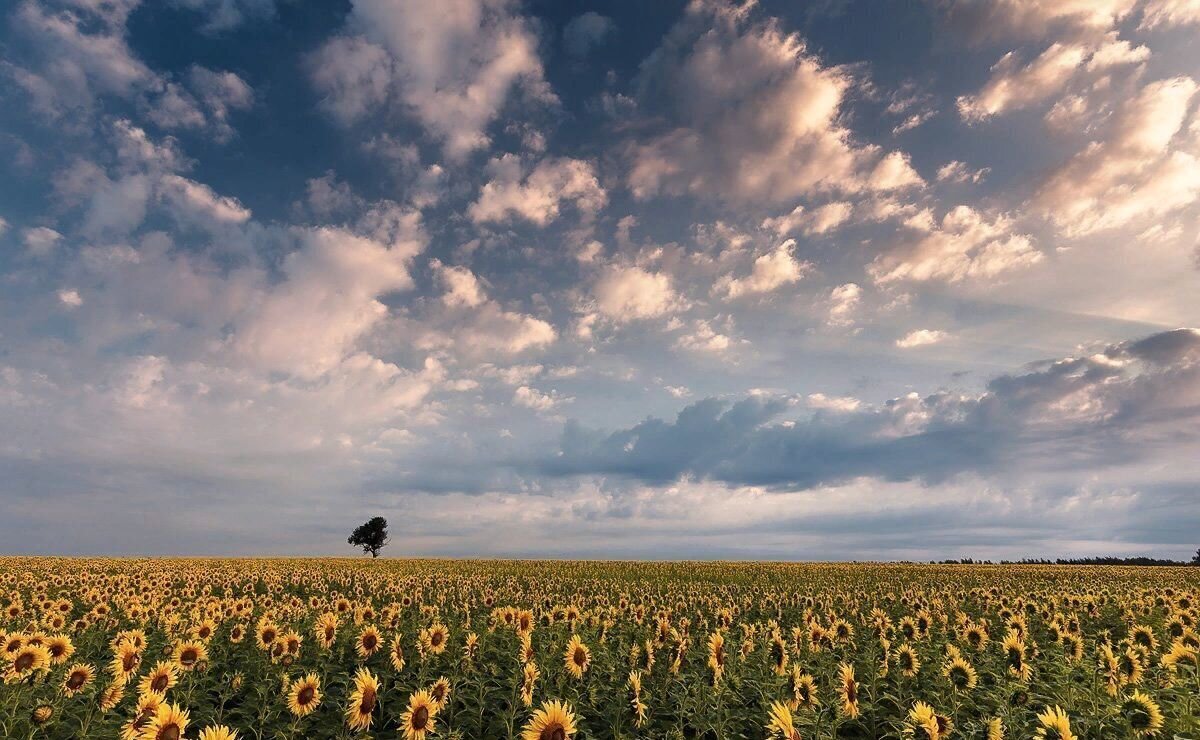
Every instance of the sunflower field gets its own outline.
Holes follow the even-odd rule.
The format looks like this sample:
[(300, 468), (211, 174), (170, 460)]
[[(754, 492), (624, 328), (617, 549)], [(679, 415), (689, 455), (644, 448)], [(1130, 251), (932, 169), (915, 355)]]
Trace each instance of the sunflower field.
[(632, 739), (1011, 738), (1200, 738), (1200, 568), (832, 564), (280, 559), (68, 559), (0, 558), (0, 738), (122, 738), (126, 740), (344, 738), (580, 740)]

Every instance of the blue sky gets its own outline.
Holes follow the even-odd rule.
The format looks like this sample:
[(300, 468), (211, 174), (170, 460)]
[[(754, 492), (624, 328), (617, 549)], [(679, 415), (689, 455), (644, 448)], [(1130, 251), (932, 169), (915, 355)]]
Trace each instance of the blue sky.
[(0, 431), (0, 540), (5, 551), (91, 553), (343, 553), (348, 529), (375, 513), (391, 520), (396, 554), (849, 559), (1104, 554), (1190, 555), (1200, 514), (1200, 300), (1200, 83), (1200, 2), (1193, 0), (1028, 0), (770, 3), (389, 2), (304, 3), (281, 0), (19, 0), (0, 17)]

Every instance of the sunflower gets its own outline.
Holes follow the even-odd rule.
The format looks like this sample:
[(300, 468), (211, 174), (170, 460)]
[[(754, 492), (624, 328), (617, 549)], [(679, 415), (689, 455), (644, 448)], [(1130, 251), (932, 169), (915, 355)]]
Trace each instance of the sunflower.
[(1036, 716), (1040, 725), (1033, 736), (1039, 740), (1074, 740), (1074, 736), (1071, 731), (1069, 717), (1060, 707), (1055, 706)]
[(378, 629), (373, 625), (367, 625), (360, 633), (356, 641), (356, 652), (360, 658), (365, 659), (369, 658), (375, 654), (380, 648), (381, 640)]
[(177, 667), (184, 671), (191, 671), (200, 663), (207, 661), (208, 657), (207, 647), (201, 642), (193, 640), (178, 643), (173, 651), (172, 658)]
[(1004, 740), (1004, 726), (1001, 717), (990, 718), (985, 724), (986, 732), (986, 740)]
[(917, 654), (909, 645), (904, 645), (896, 650), (896, 662), (901, 672), (905, 677), (910, 678), (915, 677), (918, 673), (920, 669), (921, 663)]
[(564, 652), (564, 664), (569, 673), (576, 679), (581, 679), (590, 666), (591, 658), (591, 651), (580, 639), (576, 634), (572, 636)]
[(394, 637), (391, 643), (389, 653), (390, 661), (393, 668), (398, 672), (404, 670), (406, 663), (403, 652), (402, 639), (402, 633), (398, 632)]
[(405, 740), (424, 740), (427, 733), (433, 733), (436, 728), (436, 716), (440, 709), (440, 705), (435, 701), (428, 691), (417, 691), (410, 695), (407, 708), (401, 718), (401, 726)]
[(45, 644), (52, 665), (59, 665), (64, 663), (74, 654), (75, 650), (73, 643), (67, 635), (57, 634), (50, 637)]
[(1136, 685), (1140, 683), (1144, 672), (1145, 660), (1143, 654), (1133, 648), (1127, 648), (1124, 653), (1117, 657), (1117, 667), (1122, 685)]
[(123, 684), (128, 682), (136, 673), (141, 663), (141, 657), (140, 650), (132, 642), (123, 640), (117, 645), (114, 656), (109, 665), (109, 671), (115, 679)]
[(521, 646), (518, 654), (519, 660), (523, 663), (531, 662), (535, 656), (532, 640), (531, 633), (521, 633)]
[(355, 730), (366, 730), (372, 725), (373, 713), (377, 705), (379, 685), (378, 680), (365, 668), (360, 668), (354, 677), (355, 688), (351, 694), (345, 714), (348, 726)]
[(794, 666), (790, 680), (793, 699), (789, 703), (790, 709), (795, 710), (800, 708), (809, 709), (814, 709), (820, 705), (817, 693), (816, 683), (813, 677), (802, 671), (799, 667)]
[(76, 663), (69, 668), (62, 684), (62, 690), (64, 694), (69, 697), (77, 695), (86, 689), (92, 682), (95, 674), (92, 666), (84, 663)]
[(256, 643), (261, 650), (269, 651), (275, 642), (279, 634), (279, 629), (274, 623), (264, 617), (257, 625), (255, 633)]
[(540, 676), (539, 670), (535, 662), (531, 660), (524, 665), (521, 689), (521, 697), (523, 704), (527, 707), (532, 706), (534, 689), (537, 681)]
[(430, 688), (429, 692), (434, 702), (437, 703), (439, 711), (448, 704), (451, 692), (451, 684), (444, 676), (438, 678)]
[(1106, 691), (1111, 696), (1116, 696), (1119, 688), (1123, 682), (1118, 661), (1110, 645), (1100, 645), (1098, 650), (1099, 656), (1097, 660), (1100, 674), (1104, 677), (1106, 684)]
[(955, 657), (946, 662), (943, 668), (943, 674), (949, 681), (956, 692), (975, 688), (978, 680), (977, 672), (970, 663), (961, 657)]
[(542, 705), (525, 725), (522, 731), (522, 740), (570, 740), (576, 729), (574, 712), (564, 703), (560, 701), (551, 701)]
[(1031, 668), (1026, 659), (1026, 646), (1016, 631), (1010, 631), (1003, 641), (1002, 645), (1005, 655), (1005, 659), (1010, 673), (1026, 683), (1031, 677)]
[(465, 661), (470, 662), (474, 660), (479, 644), (479, 636), (474, 632), (467, 634), (463, 649), (463, 656)]
[(772, 704), (769, 711), (767, 729), (773, 738), (777, 732), (781, 740), (801, 740), (801, 735), (795, 727), (791, 711), (786, 704), (777, 701)]
[(642, 682), (643, 672), (636, 670), (632, 670), (629, 674), (626, 685), (629, 691), (629, 699), (632, 711), (635, 718), (635, 726), (640, 727), (644, 724), (646, 719), (647, 709), (641, 699)]
[(1121, 706), (1121, 713), (1128, 723), (1131, 731), (1137, 737), (1156, 736), (1164, 725), (1164, 718), (1159, 706), (1150, 696), (1135, 689)]
[(426, 651), (435, 655), (443, 653), (447, 646), (449, 639), (449, 631), (442, 623), (436, 623), (422, 632), (421, 639)]
[(4, 674), (4, 682), (9, 683), (16, 683), (32, 675), (36, 672), (48, 668), (50, 660), (48, 652), (44, 646), (35, 644), (26, 644), (19, 648), (11, 657), (11, 664)]
[(337, 632), (339, 621), (337, 614), (330, 612), (326, 612), (319, 617), (314, 625), (313, 632), (315, 638), (321, 647), (327, 649), (331, 647), (336, 639)]
[(36, 726), (43, 725), (50, 721), (54, 714), (54, 707), (47, 704), (43, 704), (36, 707), (30, 715), (31, 722)]
[(223, 725), (212, 725), (201, 730), (199, 735), (198, 740), (238, 740), (237, 732)]
[(853, 665), (846, 663), (841, 663), (838, 672), (840, 685), (839, 690), (841, 698), (841, 713), (852, 719), (859, 715), (859, 692)]
[(1161, 663), (1173, 672), (1177, 671), (1180, 666), (1188, 667), (1189, 666), (1194, 670), (1198, 668), (1198, 651), (1194, 648), (1190, 647), (1181, 640), (1173, 643), (1172, 647), (1162, 658)]
[(116, 707), (120, 702), (124, 696), (125, 684), (120, 681), (114, 681), (101, 692), (98, 702), (98, 707), (101, 713), (106, 713)]
[(1065, 657), (1069, 663), (1077, 663), (1082, 659), (1083, 653), (1083, 641), (1078, 635), (1071, 633), (1066, 633), (1061, 639)]
[(154, 716), (140, 734), (137, 740), (181, 740), (189, 720), (189, 715), (187, 711), (174, 704), (163, 703), (158, 709)]
[(132, 718), (128, 720), (121, 730), (121, 740), (136, 740), (141, 737), (142, 732), (147, 728), (165, 701), (165, 697), (158, 693), (150, 692), (139, 696)]
[(974, 651), (982, 650), (986, 646), (989, 639), (986, 629), (981, 625), (971, 624), (966, 627), (963, 632), (963, 642)]
[(939, 724), (935, 710), (928, 704), (918, 700), (908, 714), (903, 733), (905, 737), (916, 738), (923, 740), (938, 740), (940, 736)]
[(1156, 650), (1158, 642), (1152, 629), (1144, 625), (1136, 625), (1130, 633), (1129, 642), (1137, 648), (1148, 652), (1152, 652)]
[(789, 656), (785, 644), (779, 635), (773, 637), (770, 650), (770, 655), (772, 663), (772, 667), (775, 674), (781, 676), (786, 675), (789, 660)]
[(177, 663), (170, 661), (159, 661), (149, 673), (140, 680), (138, 690), (141, 694), (152, 692), (164, 695), (177, 683), (178, 669)]
[(708, 663), (709, 668), (712, 670), (714, 683), (719, 682), (724, 672), (727, 656), (725, 649), (725, 639), (721, 632), (713, 632), (710, 636), (708, 642), (708, 650), (709, 654)]
[(302, 717), (306, 716), (315, 710), (321, 701), (320, 680), (314, 672), (292, 682), (288, 691), (287, 703), (289, 711), (296, 717)]

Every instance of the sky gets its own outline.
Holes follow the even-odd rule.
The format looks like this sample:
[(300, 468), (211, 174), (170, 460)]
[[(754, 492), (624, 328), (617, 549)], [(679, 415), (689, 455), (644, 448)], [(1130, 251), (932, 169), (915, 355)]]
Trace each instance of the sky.
[(0, 551), (77, 554), (349, 554), (348, 532), (374, 514), (390, 520), (390, 555), (778, 559), (910, 559), (1143, 554), (1187, 559), (1200, 544), (1200, 145), (1200, 0), (821, 0), (808, 3), (349, 0), (12, 0), (0, 19)]

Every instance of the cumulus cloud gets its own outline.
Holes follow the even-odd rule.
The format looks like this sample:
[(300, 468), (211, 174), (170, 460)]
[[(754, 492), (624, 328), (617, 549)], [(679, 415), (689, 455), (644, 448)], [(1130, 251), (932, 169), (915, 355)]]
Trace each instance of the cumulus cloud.
[(536, 39), (529, 22), (517, 13), (515, 3), (508, 0), (456, 0), (432, 5), (371, 0), (355, 0), (345, 35), (332, 40), (316, 52), (311, 64), (313, 82), (325, 98), (325, 104), (341, 122), (350, 123), (393, 99), (425, 128), (451, 158), (460, 158), (489, 144), (488, 126), (498, 117), (512, 90), (519, 90), (532, 100), (549, 101), (554, 98), (545, 82)]
[(608, 197), (601, 187), (590, 163), (585, 161), (567, 158), (543, 159), (530, 172), (525, 172), (520, 157), (510, 154), (491, 160), (487, 169), (490, 179), (482, 187), (478, 198), (468, 209), (468, 215), (475, 223), (502, 222), (517, 216), (543, 227), (557, 218), (563, 203), (572, 202), (583, 217), (589, 219), (605, 206)]
[(794, 239), (789, 239), (774, 249), (755, 258), (750, 273), (744, 277), (723, 276), (714, 286), (714, 291), (732, 299), (743, 295), (770, 292), (786, 285), (798, 282), (813, 266), (809, 263), (801, 262), (796, 259), (793, 252), (796, 244)]
[(69, 109), (90, 106), (99, 93), (129, 98), (154, 86), (159, 78), (131, 51), (126, 38), (125, 23), (136, 2), (81, 4), (61, 12), (52, 12), (40, 3), (28, 0), (18, 6), (13, 17), (15, 22), (36, 44), (32, 61), (37, 68), (15, 67), (16, 81), (32, 96), (43, 113), (58, 115)]
[(50, 255), (56, 248), (58, 244), (62, 239), (62, 234), (55, 230), (48, 227), (30, 227), (22, 230), (22, 240), (27, 251), (31, 255), (37, 257), (44, 257)]
[(990, 79), (979, 92), (973, 95), (960, 97), (957, 102), (960, 115), (967, 120), (980, 120), (1045, 99), (1062, 88), (1085, 59), (1086, 52), (1083, 46), (1054, 43), (1035, 59), (1023, 65), (1017, 52), (1010, 52), (992, 67)]
[(1133, 12), (1140, 0), (937, 0), (952, 27), (959, 29), (975, 40), (995, 39), (1036, 39), (1059, 33), (1075, 35), (1093, 35), (1107, 31)]
[(1196, 143), (1187, 141), (1186, 122), (1191, 103), (1197, 91), (1197, 83), (1188, 76), (1149, 82), (1119, 107), (1102, 137), (1091, 142), (1050, 175), (1034, 197), (1034, 204), (1068, 236), (1080, 236), (1167, 214), (1194, 203), (1200, 195), (1200, 165)]
[(535, 469), (549, 476), (607, 475), (663, 485), (683, 478), (794, 490), (841, 483), (861, 477), (936, 482), (963, 473), (986, 475), (1009, 469), (1071, 470), (1121, 465), (1153, 454), (1163, 439), (1195, 441), (1200, 409), (1200, 330), (1181, 329), (1102, 347), (1088, 354), (1039, 364), (1023, 374), (997, 376), (978, 394), (939, 391), (923, 396), (913, 393), (879, 405), (791, 420), (779, 420), (793, 405), (788, 399), (756, 396), (732, 404), (711, 398), (685, 407), (672, 422), (652, 417), (630, 428), (611, 432), (593, 431), (571, 421), (565, 426), (558, 453), (538, 459)]
[(854, 283), (846, 283), (832, 289), (829, 296), (828, 315), (827, 321), (830, 325), (842, 327), (852, 325), (854, 321), (854, 314), (860, 303), (862, 295), (861, 287)]
[(460, 306), (469, 308), (479, 306), (487, 299), (486, 294), (478, 278), (467, 267), (445, 265), (436, 259), (431, 261), (430, 266), (437, 274), (445, 289), (441, 300), (448, 306), (454, 307)]
[(990, 78), (976, 94), (958, 97), (957, 103), (958, 111), (964, 120), (975, 122), (1038, 103), (1054, 96), (1064, 89), (1080, 70), (1085, 69), (1090, 72), (1104, 72), (1112, 67), (1142, 62), (1149, 58), (1150, 50), (1144, 46), (1133, 47), (1128, 41), (1118, 39), (1111, 33), (1103, 42), (1066, 43), (1058, 42), (1052, 44), (1031, 61), (1024, 63), (1018, 52), (1008, 52), (992, 67)]
[(924, 346), (939, 343), (950, 337), (947, 333), (940, 330), (920, 329), (913, 331), (901, 338), (896, 340), (895, 345), (900, 348), (906, 349)]
[(616, 323), (659, 317), (677, 308), (681, 301), (673, 286), (671, 278), (668, 274), (652, 272), (637, 266), (626, 266), (614, 265), (605, 270), (594, 285), (592, 291), (598, 311), (605, 317)]
[(1029, 236), (1014, 232), (1011, 218), (1002, 214), (988, 215), (964, 204), (947, 211), (939, 222), (924, 223), (913, 221), (894, 245), (870, 263), (868, 272), (876, 283), (890, 283), (900, 281), (937, 281), (954, 282), (978, 278), (990, 278), (1037, 263), (1043, 258)]
[(559, 406), (572, 400), (568, 397), (564, 397), (553, 391), (544, 393), (528, 386), (520, 386), (514, 392), (513, 401), (515, 405), (531, 409), (541, 413), (551, 412)]
[(358, 339), (388, 315), (387, 307), (378, 300), (382, 295), (411, 287), (408, 262), (423, 246), (423, 237), (415, 235), (392, 246), (333, 227), (296, 230), (299, 248), (286, 257), (282, 267), (284, 281), (263, 297), (247, 320), (236, 327), (231, 341), (238, 351), (266, 369), (312, 379), (323, 374), (341, 362)]
[(1140, 28), (1145, 29), (1155, 29), (1191, 25), (1200, 23), (1200, 3), (1195, 0), (1147, 0), (1142, 9), (1142, 18)]
[(741, 203), (795, 202), (802, 195), (832, 191), (888, 190), (919, 185), (921, 180), (902, 153), (883, 153), (872, 147), (857, 145), (841, 121), (843, 102), (854, 81), (846, 70), (823, 65), (796, 35), (784, 33), (775, 21), (755, 22), (750, 18), (753, 5), (731, 6), (696, 0), (654, 53), (643, 64), (638, 83), (647, 109), (661, 108), (670, 128), (631, 145), (628, 185), (636, 197), (691, 194)]
[(761, 223), (762, 228), (773, 231), (779, 236), (786, 236), (793, 233), (800, 232), (807, 235), (824, 234), (835, 230), (849, 219), (853, 211), (853, 204), (845, 201), (834, 201), (808, 210), (802, 205), (798, 206), (789, 213), (776, 217), (766, 219)]

